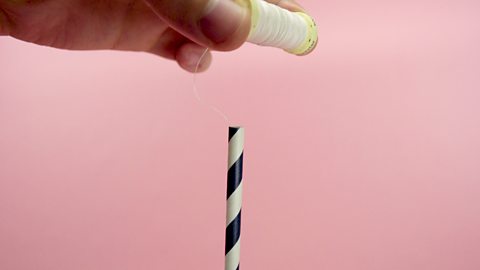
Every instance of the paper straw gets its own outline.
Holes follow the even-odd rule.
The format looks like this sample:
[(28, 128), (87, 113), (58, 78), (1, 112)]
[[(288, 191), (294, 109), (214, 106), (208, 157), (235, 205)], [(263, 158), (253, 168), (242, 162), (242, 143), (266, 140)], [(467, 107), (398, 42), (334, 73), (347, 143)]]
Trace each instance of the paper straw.
[(239, 270), (240, 256), (240, 235), (241, 219), (242, 197), (242, 181), (243, 161), (244, 129), (241, 127), (229, 127), (228, 167), (227, 182), (227, 212), (226, 225), (225, 258), (225, 270)]

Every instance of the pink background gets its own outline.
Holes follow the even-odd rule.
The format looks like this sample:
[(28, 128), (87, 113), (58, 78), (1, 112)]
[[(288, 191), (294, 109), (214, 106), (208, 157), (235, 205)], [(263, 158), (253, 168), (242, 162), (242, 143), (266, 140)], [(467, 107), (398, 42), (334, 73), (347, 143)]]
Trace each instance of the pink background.
[[(324, 1), (304, 0), (304, 4), (318, 20), (321, 40), (316, 53), (304, 58), (290, 56), (278, 50), (247, 45), (234, 53), (215, 53), (212, 70), (197, 77), (201, 97), (224, 110), (235, 123), (246, 127), (245, 174), (242, 246), (242, 269), (411, 270), (480, 269), (480, 16), (480, 3), (476, 1)], [(223, 269), (227, 124), (220, 117), (197, 102), (192, 93), (192, 76), (169, 62), (148, 54), (100, 51), (96, 52), (69, 52), (31, 45), (5, 37), (0, 37), (0, 269), (80, 270), (99, 269)]]

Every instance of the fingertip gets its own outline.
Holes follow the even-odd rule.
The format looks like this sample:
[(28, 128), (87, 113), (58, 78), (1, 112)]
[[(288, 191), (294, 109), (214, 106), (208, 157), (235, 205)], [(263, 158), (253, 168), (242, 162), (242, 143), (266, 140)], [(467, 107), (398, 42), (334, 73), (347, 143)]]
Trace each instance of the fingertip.
[(213, 50), (222, 51), (231, 51), (241, 46), (247, 39), (250, 29), (250, 22), (248, 14), (248, 9), (231, 0), (181, 0), (169, 1), (145, 0), (155, 13), (171, 27), (189, 39)]
[(180, 67), (189, 72), (193, 73), (206, 71), (209, 67), (212, 61), (212, 56), (210, 51), (206, 48), (197, 44), (193, 43), (187, 43), (178, 48), (175, 58)]
[(301, 12), (306, 13), (306, 12), (305, 8), (300, 5), (300, 4), (293, 0), (266, 0), (269, 2), (277, 5), (283, 8), (293, 12)]
[(250, 22), (247, 8), (229, 0), (210, 0), (203, 16), (199, 21), (198, 24), (203, 35), (208, 41), (208, 47), (220, 51), (229, 51), (239, 48), (246, 40), (250, 30)]

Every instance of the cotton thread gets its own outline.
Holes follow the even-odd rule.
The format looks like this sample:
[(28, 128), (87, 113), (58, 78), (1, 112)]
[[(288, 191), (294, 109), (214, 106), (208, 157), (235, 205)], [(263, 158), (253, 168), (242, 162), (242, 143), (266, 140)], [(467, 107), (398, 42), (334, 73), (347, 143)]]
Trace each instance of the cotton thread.
[(308, 15), (302, 12), (292, 12), (273, 4), (267, 2), (263, 0), (250, 0), (251, 11), (252, 15), (252, 24), (250, 33), (247, 41), (259, 45), (281, 48), (290, 53), (301, 55), (307, 54), (312, 51), (316, 44), (318, 39), (317, 34), (316, 25), (313, 19)]
[(211, 104), (204, 101), (200, 96), (198, 92), (197, 83), (196, 85), (197, 74), (200, 64), (209, 50), (207, 47), (197, 62), (193, 76), (193, 92), (198, 102), (209, 108), (209, 109), (213, 111), (217, 114), (222, 117), (227, 124), (229, 123), (229, 120), (226, 114), (215, 106)]

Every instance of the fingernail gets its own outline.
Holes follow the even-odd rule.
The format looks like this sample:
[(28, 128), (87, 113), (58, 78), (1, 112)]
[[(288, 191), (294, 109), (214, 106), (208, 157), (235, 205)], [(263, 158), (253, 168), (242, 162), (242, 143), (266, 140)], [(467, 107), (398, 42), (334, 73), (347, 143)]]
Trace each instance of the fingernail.
[(205, 14), (199, 23), (202, 31), (205, 36), (213, 42), (218, 44), (226, 41), (236, 32), (244, 19), (246, 14), (246, 10), (231, 0), (211, 0), (207, 6)]

